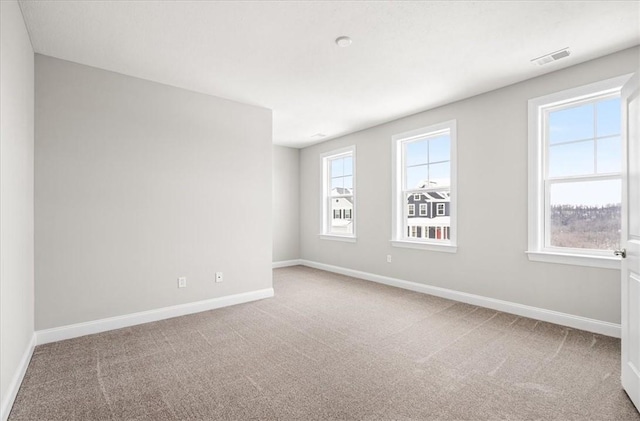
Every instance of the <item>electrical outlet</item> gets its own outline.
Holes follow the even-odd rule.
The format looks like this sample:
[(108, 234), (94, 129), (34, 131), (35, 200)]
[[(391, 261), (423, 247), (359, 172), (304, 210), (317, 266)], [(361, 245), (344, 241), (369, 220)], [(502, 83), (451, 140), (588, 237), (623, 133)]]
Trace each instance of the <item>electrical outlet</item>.
[(221, 272), (216, 272), (215, 277), (215, 281), (216, 283), (223, 282), (223, 273)]
[(178, 288), (186, 288), (187, 286), (187, 278), (185, 277), (179, 277), (178, 280)]
[(387, 255), (387, 263), (391, 263), (392, 261), (392, 257), (391, 255)]

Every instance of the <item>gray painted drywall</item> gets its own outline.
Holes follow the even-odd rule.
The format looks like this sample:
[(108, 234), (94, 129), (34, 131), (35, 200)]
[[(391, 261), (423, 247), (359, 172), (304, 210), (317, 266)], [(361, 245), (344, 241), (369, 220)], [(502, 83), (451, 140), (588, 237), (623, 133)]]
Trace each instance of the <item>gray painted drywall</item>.
[[(44, 329), (262, 289), (271, 287), (272, 235), (271, 231), (272, 123), (271, 111), (36, 54), (35, 175), (36, 300), (35, 311), (36, 330)], [(187, 288), (177, 289), (177, 279), (180, 275), (187, 277)], [(214, 283), (215, 271), (224, 272), (224, 282)]]
[[(527, 129), (527, 101), (532, 98), (639, 70), (639, 47), (621, 52), (369, 129), (303, 149), (300, 162), (301, 174), (301, 258), (314, 261), (552, 310), (614, 323), (620, 323), (620, 271), (548, 263), (530, 262), (525, 254), (527, 247)], [(458, 145), (458, 252), (454, 254), (391, 247), (391, 139), (392, 135), (452, 119), (457, 119)], [(358, 238), (356, 244), (319, 239), (320, 184), (321, 180), (319, 158), (321, 153), (354, 144), (357, 148), (357, 210)], [(392, 254), (392, 263), (385, 262), (388, 254)]]
[(34, 248), (33, 213), (34, 107), (34, 55), (19, 6), (16, 1), (1, 1), (0, 7), (0, 220), (0, 402), (7, 405), (10, 392), (9, 387), (18, 371), (20, 362), (29, 348), (34, 332), (34, 283), (33, 264)]
[(299, 186), (299, 149), (273, 145), (273, 262), (278, 262), (299, 259)]

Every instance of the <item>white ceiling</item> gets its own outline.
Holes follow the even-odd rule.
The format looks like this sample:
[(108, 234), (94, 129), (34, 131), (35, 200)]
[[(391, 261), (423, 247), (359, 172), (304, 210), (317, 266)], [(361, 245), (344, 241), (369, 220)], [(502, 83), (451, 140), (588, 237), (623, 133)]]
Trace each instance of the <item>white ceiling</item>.
[[(640, 1), (444, 2), (296, 2), (132, 1), (20, 1), (35, 52), (154, 81), (272, 109), (274, 117), (274, 144), (303, 147), (320, 141), (312, 136), (319, 132), (326, 134), (325, 140), (487, 91), (640, 44)], [(532, 64), (530, 59), (570, 46), (572, 56), (543, 67)], [(345, 34), (354, 40), (350, 48), (336, 47), (334, 39)]]

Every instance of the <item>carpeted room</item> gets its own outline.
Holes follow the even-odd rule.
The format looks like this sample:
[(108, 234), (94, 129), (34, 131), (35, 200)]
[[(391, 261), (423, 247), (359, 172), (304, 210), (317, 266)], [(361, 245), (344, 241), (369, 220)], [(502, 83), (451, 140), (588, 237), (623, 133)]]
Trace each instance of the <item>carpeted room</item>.
[[(638, 2), (355, 2), (2, 2), (2, 224), (1, 389), (2, 419), (639, 419), (620, 379), (628, 368), (620, 358), (640, 361), (635, 348), (625, 354), (623, 331), (638, 309), (622, 298), (636, 291), (623, 281), (636, 261), (632, 236), (614, 238), (626, 220), (615, 216), (634, 204), (596, 187), (622, 184), (622, 127), (603, 122), (620, 99), (638, 63)], [(575, 182), (592, 182), (584, 214), (610, 218), (587, 241), (605, 241), (604, 247), (548, 252), (569, 234), (553, 225), (559, 214), (568, 225), (567, 203), (544, 205), (550, 196)], [(547, 143), (536, 144), (535, 128), (572, 108), (592, 110), (593, 134), (572, 138), (560, 129)], [(536, 156), (551, 172), (535, 174)], [(612, 255), (626, 247), (627, 260)]]
[(612, 338), (432, 296), (300, 266), (274, 270), (274, 298), (39, 346), (36, 350), (11, 415), (11, 420), (56, 419), (134, 419), (138, 420), (191, 419), (469, 419), (552, 419), (573, 420), (596, 419), (635, 420), (639, 416), (619, 385), (619, 339)]

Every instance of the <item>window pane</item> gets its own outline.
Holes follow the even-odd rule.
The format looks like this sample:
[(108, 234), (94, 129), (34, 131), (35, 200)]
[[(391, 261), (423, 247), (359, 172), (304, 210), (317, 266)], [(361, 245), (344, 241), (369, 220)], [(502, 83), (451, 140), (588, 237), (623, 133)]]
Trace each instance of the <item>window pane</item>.
[(613, 135), (619, 135), (621, 132), (621, 105), (620, 98), (614, 98), (612, 99), (600, 102), (596, 105), (597, 113), (597, 133), (598, 137)]
[(622, 156), (621, 151), (622, 143), (620, 137), (615, 137), (611, 138), (601, 139), (597, 140), (597, 169), (598, 173), (603, 173), (620, 172), (622, 164)]
[(344, 182), (343, 183), (343, 187), (346, 189), (350, 189), (350, 191), (353, 187), (353, 178), (352, 176), (348, 176), (343, 178)]
[(341, 177), (336, 177), (338, 178), (332, 178), (331, 181), (331, 190), (338, 188), (343, 188), (343, 180), (345, 180)]
[(428, 165), (422, 165), (420, 166), (410, 167), (406, 169), (406, 189), (412, 189), (419, 188), (428, 178)]
[(427, 147), (428, 141), (424, 140), (422, 141), (418, 141), (407, 143), (405, 145), (405, 165), (408, 166), (418, 165), (427, 163)]
[(404, 195), (406, 214), (405, 212), (406, 233), (408, 237), (436, 240), (450, 240), (450, 210), (449, 191), (444, 191), (439, 194), (428, 192), (419, 195), (419, 199), (413, 194), (408, 194)]
[(429, 140), (429, 162), (433, 162), (446, 161), (450, 160), (450, 144), (449, 135), (444, 135), (433, 138)]
[(548, 171), (549, 177), (553, 177), (590, 174), (594, 173), (594, 140), (589, 141), (557, 145), (553, 145), (549, 147), (549, 166)]
[(334, 234), (353, 234), (353, 222), (352, 217), (353, 201), (352, 197), (347, 197), (345, 198), (340, 198), (330, 199), (331, 203), (330, 215), (332, 215), (330, 231)]
[(343, 174), (344, 175), (352, 175), (353, 173), (353, 160), (351, 156), (350, 156), (343, 158), (344, 165)]
[(549, 113), (549, 144), (569, 141), (592, 138), (594, 137), (594, 104), (586, 104), (584, 105), (565, 109)]
[(433, 186), (435, 182), (435, 186), (450, 186), (450, 162), (444, 162), (446, 163), (431, 164), (429, 170), (429, 180)]
[(606, 180), (604, 181), (553, 183), (550, 188), (550, 232), (549, 244), (554, 247), (562, 247), (610, 250), (619, 248), (621, 223), (621, 180)]
[(341, 158), (337, 159), (333, 159), (331, 162), (331, 177), (333, 177), (342, 176), (344, 173), (343, 169), (344, 165), (344, 158)]

